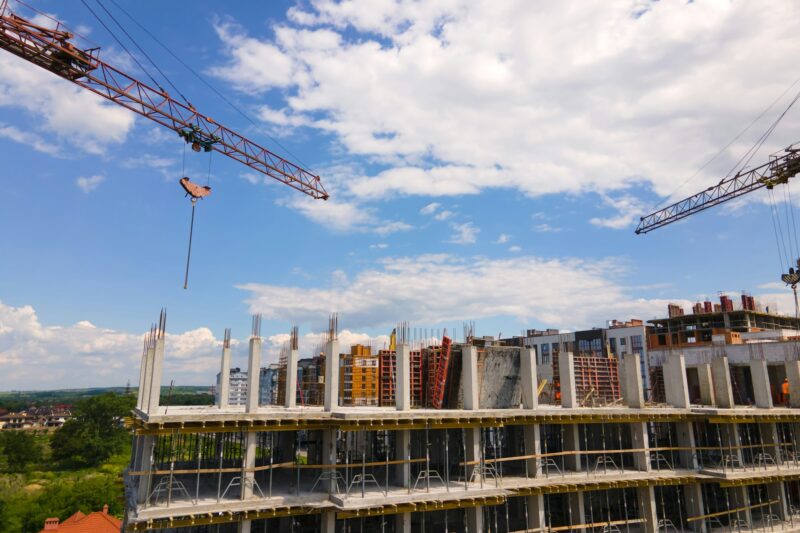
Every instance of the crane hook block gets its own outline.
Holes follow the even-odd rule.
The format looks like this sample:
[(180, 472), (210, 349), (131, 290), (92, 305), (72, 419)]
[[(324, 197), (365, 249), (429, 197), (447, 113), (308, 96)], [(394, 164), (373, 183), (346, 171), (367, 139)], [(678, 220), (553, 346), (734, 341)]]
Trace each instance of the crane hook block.
[(208, 197), (211, 193), (211, 186), (201, 186), (190, 181), (190, 178), (184, 177), (179, 180), (180, 184), (186, 192), (187, 196), (189, 196), (194, 200), (201, 198)]

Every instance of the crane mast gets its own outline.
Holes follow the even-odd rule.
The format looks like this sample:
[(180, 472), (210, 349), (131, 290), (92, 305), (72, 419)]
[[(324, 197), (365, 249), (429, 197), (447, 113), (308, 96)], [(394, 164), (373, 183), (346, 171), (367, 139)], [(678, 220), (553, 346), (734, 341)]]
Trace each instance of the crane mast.
[(0, 48), (16, 55), (34, 64), (178, 133), (196, 151), (216, 151), (316, 199), (327, 200), (329, 196), (319, 177), (218, 123), (214, 119), (199, 112), (193, 106), (181, 103), (162, 90), (153, 88), (105, 62), (99, 58), (99, 48), (80, 48), (73, 40), (73, 34), (65, 30), (60, 23), (53, 29), (40, 26), (10, 11), (4, 1), (0, 1)]
[(768, 162), (747, 171), (741, 171), (732, 177), (721, 180), (717, 185), (710, 187), (703, 191), (642, 217), (635, 231), (636, 234), (646, 233), (667, 225), (709, 208), (762, 188), (772, 189), (775, 185), (786, 184), (789, 179), (800, 173), (800, 149), (791, 145), (781, 153), (771, 155)]

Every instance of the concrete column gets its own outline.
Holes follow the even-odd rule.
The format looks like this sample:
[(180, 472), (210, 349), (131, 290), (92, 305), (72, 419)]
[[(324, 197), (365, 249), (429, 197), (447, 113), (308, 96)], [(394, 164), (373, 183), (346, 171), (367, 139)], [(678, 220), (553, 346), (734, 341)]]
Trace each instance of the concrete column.
[(321, 533), (335, 533), (336, 519), (336, 515), (335, 511), (326, 511), (321, 514)]
[[(568, 502), (569, 508), (566, 512), (569, 518), (571, 515), (571, 521), (569, 525), (581, 525), (586, 523), (585, 500), (583, 492), (573, 492), (568, 494)], [(577, 530), (581, 532), (586, 530)]]
[(285, 408), (291, 408), (296, 407), (297, 385), (297, 374), (299, 355), (299, 351), (296, 349), (291, 349), (289, 353), (286, 370), (285, 391)]
[(140, 371), (140, 378), (138, 387), (137, 392), (137, 401), (136, 408), (141, 410), (143, 405), (145, 394), (145, 377), (147, 373), (147, 369), (149, 362), (148, 355), (149, 351), (146, 347), (143, 351), (141, 362)]
[(527, 497), (528, 515), (528, 524), (526, 525), (526, 529), (531, 529), (535, 531), (546, 531), (546, 523), (544, 499), (544, 495), (533, 495)]
[(800, 361), (788, 361), (785, 363), (786, 375), (789, 385), (789, 403), (790, 407), (800, 407)]
[(711, 365), (714, 389), (714, 394), (716, 401), (718, 407), (725, 408), (732, 408), (734, 404), (733, 394), (730, 376), (730, 371), (727, 357), (724, 356), (713, 359)]
[(642, 408), (645, 406), (641, 370), (640, 372), (641, 359), (639, 354), (625, 354), (622, 363), (622, 390), (625, 403), (628, 407), (637, 408)]
[[(564, 431), (564, 451), (581, 451), (581, 444), (580, 433), (578, 424), (567, 424), (562, 426)], [(565, 455), (565, 468), (575, 471), (581, 471), (581, 455), (578, 454)]]
[[(151, 469), (153, 458), (153, 450), (156, 437), (152, 435), (138, 436), (141, 445), (140, 453), (136, 470), (143, 472)], [(140, 505), (145, 502), (148, 496), (148, 490), (152, 490), (149, 486), (148, 480), (149, 475), (137, 476), (138, 490), (137, 501)]]
[(467, 526), (470, 533), (484, 533), (483, 506), (467, 507), (465, 511), (467, 522)]
[(634, 449), (641, 450), (633, 453), (634, 463), (637, 470), (644, 471), (649, 471), (652, 469), (650, 459), (649, 440), (647, 428), (647, 424), (643, 422), (635, 422), (630, 424), (631, 432), (632, 445)]
[(637, 487), (637, 497), (640, 513), (640, 517), (645, 520), (643, 527), (645, 533), (658, 533), (658, 519), (655, 495), (653, 486), (647, 486), (645, 487)]
[(520, 353), (520, 375), (522, 387), (522, 406), (526, 409), (536, 409), (538, 405), (537, 367), (536, 356), (533, 350), (529, 348), (523, 348)]
[(662, 367), (665, 390), (666, 402), (674, 407), (683, 408), (689, 408), (690, 404), (685, 365), (685, 359), (683, 355), (671, 355), (665, 359)]
[(333, 339), (327, 342), (326, 349), (324, 395), (324, 411), (329, 412), (335, 410), (339, 403), (339, 366), (340, 355), (339, 351), (338, 340)]
[(261, 337), (252, 337), (250, 340), (248, 366), (248, 386), (246, 408), (246, 413), (252, 413), (256, 412), (259, 406), (259, 384), (261, 360), (262, 342)]
[(756, 407), (769, 409), (773, 407), (772, 397), (771, 393), (766, 361), (762, 359), (754, 359), (749, 362)]
[[(748, 486), (735, 486), (722, 490), (729, 490), (731, 505), (732, 508), (742, 508), (750, 506), (748, 490)], [(742, 519), (744, 519), (752, 528), (752, 514), (750, 509), (743, 510), (731, 516), (737, 516)]]
[(405, 513), (399, 513), (395, 515), (395, 533), (412, 533), (411, 522), (411, 515), (410, 511)]
[(411, 409), (411, 396), (410, 392), (411, 386), (411, 369), (410, 348), (408, 344), (403, 343), (396, 346), (396, 376), (395, 383), (396, 409), (404, 411)]
[(559, 368), (559, 380), (561, 396), (561, 406), (565, 408), (572, 408), (579, 407), (579, 402), (577, 396), (573, 355), (571, 352), (565, 352), (561, 351), (558, 356)]
[(253, 484), (255, 480), (255, 473), (252, 469), (255, 467), (256, 447), (257, 441), (255, 432), (247, 432), (245, 435), (245, 451), (243, 461), (241, 496), (242, 501), (253, 497)]
[[(325, 465), (336, 465), (336, 429), (321, 429), (323, 435), (322, 464)], [(329, 493), (336, 493), (336, 481), (332, 476), (329, 483)], [(327, 470), (332, 474), (336, 471), (335, 467)]]
[(778, 438), (777, 428), (775, 423), (763, 423), (758, 424), (761, 441), (764, 447), (764, 451), (772, 456), (777, 464), (782, 457), (779, 436)]
[(218, 391), (218, 399), (217, 404), (220, 409), (228, 407), (230, 391), (230, 375), (231, 351), (230, 347), (223, 346), (220, 368), (220, 377)]
[[(682, 458), (682, 466), (696, 471), (699, 467), (697, 456), (692, 451), (695, 447), (695, 441), (693, 429), (691, 422), (676, 422), (676, 427), (677, 445), (685, 450), (680, 452), (678, 456)], [(674, 469), (678, 465), (673, 465)]]
[(787, 502), (785, 490), (782, 482), (778, 482), (774, 483), (766, 484), (768, 498), (770, 501), (775, 500), (779, 500), (778, 503), (767, 508), (770, 512), (778, 515), (783, 520), (789, 520), (789, 507)]
[[(541, 448), (540, 427), (537, 423), (523, 426), (524, 438), (524, 445), (525, 455), (537, 455), (541, 454)], [(526, 459), (528, 475), (532, 477), (540, 477), (542, 472), (539, 458)]]
[[(397, 460), (406, 460), (410, 452), (411, 434), (411, 430), (397, 430), (395, 433), (395, 456)], [(408, 487), (410, 482), (411, 468), (410, 463), (404, 463), (395, 464), (395, 482), (402, 487)]]
[(165, 340), (163, 336), (156, 339), (153, 357), (152, 372), (152, 380), (150, 384), (150, 396), (147, 408), (147, 413), (157, 414), (160, 402), (161, 383), (162, 381), (164, 354), (165, 350)]
[(462, 348), (462, 378), (463, 400), (463, 408), (466, 410), (474, 410), (479, 408), (479, 393), (477, 363), (477, 347), (469, 345)]
[(251, 531), (251, 521), (249, 520), (246, 520), (239, 522), (237, 526), (237, 533), (250, 533)]
[(708, 362), (697, 366), (697, 372), (699, 384), (701, 400), (701, 403), (706, 406), (716, 406), (711, 366)]
[[(684, 496), (686, 507), (686, 514), (687, 518), (701, 516), (705, 514), (703, 500), (702, 486), (697, 482), (692, 484), (684, 485)], [(707, 533), (706, 520), (697, 520), (689, 522), (689, 526), (694, 531), (698, 533)]]
[(729, 453), (738, 457), (739, 461), (743, 461), (743, 457), (741, 447), (741, 441), (738, 429), (738, 424), (724, 424), (720, 425), (720, 432), (723, 448), (723, 453)]

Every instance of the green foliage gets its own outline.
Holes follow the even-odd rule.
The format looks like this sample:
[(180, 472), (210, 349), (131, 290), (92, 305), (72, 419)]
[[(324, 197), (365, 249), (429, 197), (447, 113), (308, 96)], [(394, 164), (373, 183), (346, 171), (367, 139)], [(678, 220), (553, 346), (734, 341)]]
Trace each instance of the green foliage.
[(160, 399), (160, 405), (180, 406), (183, 405), (213, 405), (214, 401), (213, 395), (206, 393), (188, 393), (180, 392), (176, 393), (174, 390), (171, 394), (169, 392), (165, 393), (162, 391)]
[(43, 456), (41, 443), (32, 432), (25, 431), (4, 431), (0, 433), (0, 445), (2, 448), (2, 453), (6, 461), (6, 470), (10, 472), (23, 472), (30, 464), (40, 462)]
[(134, 406), (135, 398), (131, 396), (121, 396), (112, 392), (78, 401), (73, 410), (73, 417), (55, 432), (51, 441), (52, 458), (68, 466), (96, 466), (123, 449), (129, 437), (122, 424), (122, 419)]

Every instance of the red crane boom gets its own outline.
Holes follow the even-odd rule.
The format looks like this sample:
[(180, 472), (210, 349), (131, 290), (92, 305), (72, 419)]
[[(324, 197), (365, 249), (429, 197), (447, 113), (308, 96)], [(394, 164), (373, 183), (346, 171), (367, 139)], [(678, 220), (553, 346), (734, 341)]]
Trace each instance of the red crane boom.
[(177, 102), (164, 91), (155, 89), (99, 59), (99, 48), (82, 49), (73, 42), (73, 34), (64, 30), (60, 23), (53, 29), (42, 27), (11, 12), (4, 3), (0, 1), (0, 48), (5, 50), (176, 132), (195, 150), (216, 151), (316, 199), (327, 200), (329, 196), (322, 184), (319, 177), (214, 121), (211, 117), (201, 114), (192, 106)]

